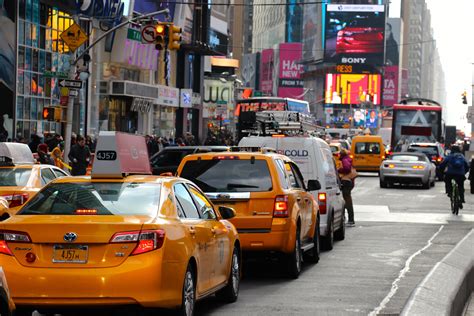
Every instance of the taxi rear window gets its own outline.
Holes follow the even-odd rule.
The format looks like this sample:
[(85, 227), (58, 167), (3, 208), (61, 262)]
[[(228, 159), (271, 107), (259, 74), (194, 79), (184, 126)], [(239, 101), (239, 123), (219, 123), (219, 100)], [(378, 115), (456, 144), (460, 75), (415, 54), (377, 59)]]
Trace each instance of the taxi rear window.
[(0, 168), (0, 186), (26, 186), (31, 174), (32, 169), (26, 168)]
[(355, 154), (380, 154), (380, 144), (375, 142), (358, 142), (357, 144), (356, 142)]
[(21, 215), (125, 215), (152, 215), (156, 214), (158, 210), (161, 185), (156, 183), (127, 182), (123, 183), (99, 182), (82, 182), (80, 183), (54, 183), (47, 186), (31, 199), (18, 214)]
[(193, 160), (189, 161), (184, 165), (180, 176), (190, 180), (200, 187), (205, 192), (263, 192), (272, 190), (272, 181), (267, 162), (263, 160), (237, 159), (238, 160), (224, 159), (214, 159), (210, 160)]

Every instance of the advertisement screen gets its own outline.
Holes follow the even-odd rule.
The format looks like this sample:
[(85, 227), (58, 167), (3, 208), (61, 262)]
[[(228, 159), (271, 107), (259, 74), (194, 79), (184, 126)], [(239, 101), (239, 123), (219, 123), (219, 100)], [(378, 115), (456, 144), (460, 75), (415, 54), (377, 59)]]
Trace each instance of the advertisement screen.
[(354, 111), (353, 120), (354, 124), (353, 122), (354, 127), (365, 127), (366, 123), (366, 112), (368, 112), (364, 109), (355, 109)]
[(279, 47), (279, 79), (278, 96), (280, 97), (299, 98), (303, 93), (303, 82), (301, 79), (301, 74), (303, 71), (303, 65), (297, 63), (301, 60), (302, 54), (302, 43), (282, 43)]
[(383, 106), (389, 107), (398, 102), (399, 96), (399, 66), (386, 66), (384, 71), (383, 96)]
[(384, 49), (385, 18), (384, 5), (344, 5), (328, 4), (326, 12), (325, 53), (324, 58), (326, 62), (330, 62), (346, 64), (383, 65)]
[(380, 104), (381, 75), (377, 74), (326, 74), (325, 104), (358, 104), (369, 101), (376, 105)]
[(378, 114), (376, 110), (372, 109), (366, 111), (365, 127), (368, 128), (377, 128), (378, 122)]

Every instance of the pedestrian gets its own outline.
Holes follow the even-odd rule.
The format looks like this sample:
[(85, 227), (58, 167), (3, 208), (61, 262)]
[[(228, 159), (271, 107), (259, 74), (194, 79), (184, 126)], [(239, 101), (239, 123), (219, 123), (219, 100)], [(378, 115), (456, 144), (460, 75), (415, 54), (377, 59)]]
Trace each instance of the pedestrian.
[(355, 169), (352, 164), (352, 160), (347, 150), (343, 148), (340, 152), (341, 167), (338, 170), (339, 175), (341, 180), (341, 188), (344, 200), (345, 200), (345, 208), (348, 214), (348, 224), (347, 226), (351, 227), (355, 226), (354, 216), (354, 212), (352, 199), (351, 192), (354, 187), (355, 183), (355, 178), (357, 177), (357, 173)]
[(87, 135), (86, 138), (86, 145), (89, 149), (91, 153), (94, 153), (95, 151), (95, 142), (90, 135)]
[(38, 159), (41, 164), (46, 164), (55, 165), (54, 160), (53, 160), (48, 152), (48, 145), (47, 145), (43, 143), (38, 145), (37, 150), (38, 155)]
[(41, 143), (41, 137), (36, 134), (32, 134), (31, 136), (31, 140), (28, 144), (29, 147), (32, 153), (36, 153), (37, 151), (38, 145), (42, 144)]
[(76, 138), (76, 144), (72, 146), (68, 156), (69, 160), (70, 160), (72, 169), (71, 174), (74, 176), (81, 175), (85, 175), (87, 171), (87, 167), (89, 163), (90, 157), (90, 152), (89, 148), (85, 144), (85, 140), (83, 136), (79, 135)]
[(471, 160), (470, 167), (469, 175), (470, 185), (470, 190), (471, 194), (474, 194), (474, 156)]
[(448, 196), (452, 197), (451, 196), (452, 186), (452, 180), (454, 179), (458, 185), (461, 202), (460, 208), (462, 209), (462, 203), (465, 203), (464, 188), (465, 176), (469, 170), (469, 166), (466, 160), (462, 154), (460, 146), (453, 145), (451, 148), (451, 152), (449, 156), (447, 156), (439, 166), (439, 170), (444, 171), (445, 177), (445, 182)]

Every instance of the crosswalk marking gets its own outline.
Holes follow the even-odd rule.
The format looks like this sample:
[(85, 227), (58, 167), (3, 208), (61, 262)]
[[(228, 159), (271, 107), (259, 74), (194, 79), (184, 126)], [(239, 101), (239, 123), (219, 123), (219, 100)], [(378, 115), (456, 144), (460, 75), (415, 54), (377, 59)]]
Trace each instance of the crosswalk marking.
[(410, 223), (439, 224), (447, 224), (450, 222), (474, 222), (474, 214), (462, 214), (462, 209), (459, 216), (451, 214), (449, 210), (444, 213), (428, 213), (406, 212), (390, 212), (389, 206), (383, 205), (354, 205), (355, 218), (356, 222), (387, 222)]

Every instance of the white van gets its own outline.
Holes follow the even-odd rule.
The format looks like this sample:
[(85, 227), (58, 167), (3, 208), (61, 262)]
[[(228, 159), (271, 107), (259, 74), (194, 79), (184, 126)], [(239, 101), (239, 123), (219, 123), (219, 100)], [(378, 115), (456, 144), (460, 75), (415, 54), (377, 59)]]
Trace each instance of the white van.
[(244, 137), (239, 143), (239, 147), (265, 147), (275, 149), (279, 153), (283, 154), (291, 158), (298, 166), (306, 182), (311, 179), (315, 179), (319, 181), (321, 185), (321, 190), (311, 192), (315, 200), (318, 201), (320, 212), (320, 230), (324, 247), (329, 250), (332, 249), (334, 239), (339, 240), (343, 240), (345, 236), (345, 219), (344, 202), (339, 185), (339, 180), (331, 151), (329, 146), (324, 140), (314, 137), (281, 137), (281, 135), (275, 135), (279, 137), (263, 136), (265, 137), (257, 136)]

